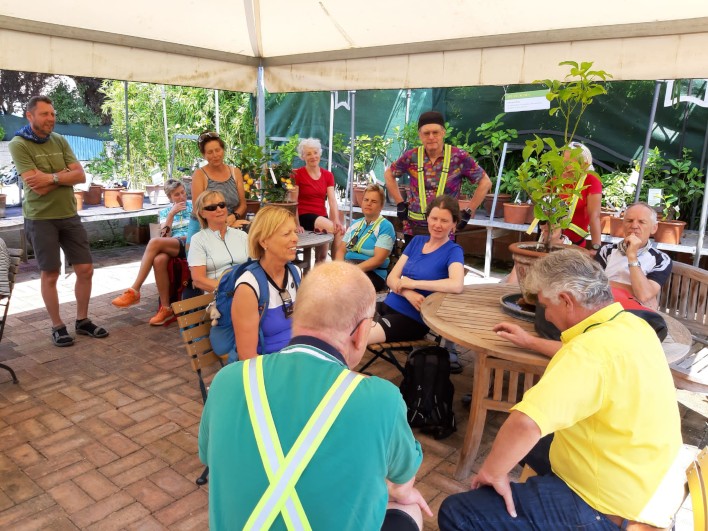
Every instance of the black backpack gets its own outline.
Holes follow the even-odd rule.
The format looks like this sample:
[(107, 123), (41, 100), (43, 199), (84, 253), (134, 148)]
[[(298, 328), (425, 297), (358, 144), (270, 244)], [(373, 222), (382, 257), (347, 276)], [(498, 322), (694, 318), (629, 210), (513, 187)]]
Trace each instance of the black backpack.
[(439, 346), (429, 346), (416, 349), (409, 354), (404, 370), (404, 377), (400, 387), (403, 398), (407, 406), (407, 416), (410, 426), (420, 428), (423, 433), (430, 434), (436, 439), (443, 439), (457, 430), (454, 415), (452, 410), (454, 387), (449, 377), (450, 371), (449, 353), (446, 349)]

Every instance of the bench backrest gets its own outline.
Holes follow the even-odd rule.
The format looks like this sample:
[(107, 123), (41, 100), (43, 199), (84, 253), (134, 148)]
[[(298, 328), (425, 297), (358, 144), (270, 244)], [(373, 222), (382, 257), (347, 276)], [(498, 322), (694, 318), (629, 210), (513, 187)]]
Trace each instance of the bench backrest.
[(659, 296), (659, 310), (677, 319), (689, 329), (692, 334), (699, 336), (708, 336), (708, 271), (689, 265), (674, 261), (672, 267), (672, 272), (669, 279), (662, 289)]

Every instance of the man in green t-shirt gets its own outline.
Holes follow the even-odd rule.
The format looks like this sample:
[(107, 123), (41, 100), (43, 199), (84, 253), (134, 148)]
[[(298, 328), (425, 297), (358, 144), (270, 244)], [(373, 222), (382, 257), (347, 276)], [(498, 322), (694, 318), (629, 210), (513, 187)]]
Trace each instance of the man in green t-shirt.
[(93, 266), (86, 232), (77, 214), (72, 185), (85, 182), (85, 174), (65, 138), (53, 132), (56, 118), (52, 100), (45, 96), (34, 96), (29, 101), (26, 111), (27, 125), (17, 131), (9, 144), (9, 149), (16, 167), (24, 182), (26, 192), (23, 203), (24, 226), (27, 237), (33, 248), (41, 274), (41, 289), (42, 297), (52, 322), (52, 341), (56, 346), (63, 347), (73, 345), (74, 339), (69, 333), (60, 316), (57, 283), (61, 267), (60, 248), (76, 274), (75, 295), (77, 303), (76, 333), (98, 338), (106, 337), (109, 333), (103, 328), (95, 325), (88, 317), (88, 308), (92, 286)]

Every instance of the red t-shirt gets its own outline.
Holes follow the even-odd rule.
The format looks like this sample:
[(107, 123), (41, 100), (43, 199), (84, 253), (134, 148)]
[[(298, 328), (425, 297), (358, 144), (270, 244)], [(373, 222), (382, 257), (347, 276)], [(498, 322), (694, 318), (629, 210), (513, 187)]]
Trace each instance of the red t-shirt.
[[(572, 223), (589, 232), (589, 212), (587, 206), (587, 199), (590, 194), (602, 194), (602, 183), (594, 174), (587, 174), (583, 186), (585, 187), (581, 192), (572, 220)], [(573, 242), (577, 242), (582, 238), (570, 229), (566, 229), (562, 232)], [(584, 240), (580, 245), (584, 247)]]
[(327, 198), (327, 187), (334, 187), (334, 174), (325, 169), (320, 168), (321, 175), (319, 179), (315, 180), (311, 178), (307, 171), (306, 167), (301, 167), (293, 172), (295, 183), (299, 188), (298, 199), (298, 214), (315, 214), (319, 216), (327, 217), (327, 211), (325, 205)]

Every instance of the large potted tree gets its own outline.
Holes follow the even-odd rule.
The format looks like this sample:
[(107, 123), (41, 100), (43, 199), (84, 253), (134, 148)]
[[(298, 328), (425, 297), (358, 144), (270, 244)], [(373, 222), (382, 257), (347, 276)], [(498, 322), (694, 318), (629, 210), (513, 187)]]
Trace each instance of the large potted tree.
[[(549, 115), (560, 116), (564, 123), (563, 143), (558, 143), (549, 137), (542, 138), (536, 135), (533, 139), (527, 141), (522, 153), (523, 162), (518, 169), (519, 186), (533, 202), (535, 220), (547, 222), (549, 235), (554, 235), (557, 230), (567, 228), (571, 221), (570, 213), (572, 203), (582, 192), (575, 186), (584, 170), (578, 161), (581, 150), (570, 146), (578, 127), (581, 117), (597, 96), (607, 94), (603, 82), (613, 76), (602, 70), (592, 70), (592, 62), (563, 61), (558, 66), (568, 66), (570, 71), (563, 80), (537, 80), (548, 89), (547, 98), (551, 103)], [(523, 281), (531, 261), (551, 250), (553, 239), (548, 237), (544, 243), (513, 243), (510, 247), (517, 269), (519, 283), (523, 292)]]

